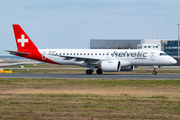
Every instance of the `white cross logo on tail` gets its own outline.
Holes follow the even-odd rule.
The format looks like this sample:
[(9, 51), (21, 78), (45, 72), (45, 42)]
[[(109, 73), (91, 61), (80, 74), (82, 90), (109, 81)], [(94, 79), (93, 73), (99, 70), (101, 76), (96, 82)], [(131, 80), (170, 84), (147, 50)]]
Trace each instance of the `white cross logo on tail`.
[(21, 35), (21, 39), (18, 39), (18, 42), (21, 42), (21, 47), (24, 47), (25, 46), (25, 42), (28, 42), (28, 39), (25, 39), (25, 35)]

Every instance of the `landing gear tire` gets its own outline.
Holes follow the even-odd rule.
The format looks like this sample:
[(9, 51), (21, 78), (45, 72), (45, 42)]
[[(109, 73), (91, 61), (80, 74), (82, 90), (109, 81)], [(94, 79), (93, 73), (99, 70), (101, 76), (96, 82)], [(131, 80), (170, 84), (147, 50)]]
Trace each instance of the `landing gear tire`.
[(156, 75), (158, 73), (155, 71), (153, 71), (153, 75)]
[(159, 67), (155, 66), (154, 67), (153, 75), (156, 75), (157, 74), (156, 69)]
[(98, 74), (102, 74), (102, 72), (103, 74), (102, 69), (97, 69), (96, 72)]
[(86, 72), (86, 74), (92, 74), (93, 72), (93, 70), (89, 69), (87, 69)]

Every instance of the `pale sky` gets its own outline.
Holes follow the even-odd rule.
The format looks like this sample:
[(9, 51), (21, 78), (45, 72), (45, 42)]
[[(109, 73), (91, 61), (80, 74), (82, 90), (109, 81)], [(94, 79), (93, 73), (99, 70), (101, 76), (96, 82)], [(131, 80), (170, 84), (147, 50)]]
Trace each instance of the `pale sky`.
[(64, 49), (64, 48), (71, 49), (84, 49), (89, 48), (90, 39), (150, 39), (154, 38), (163, 39), (178, 39), (178, 23), (180, 23), (180, 0), (0, 0), (0, 42), (1, 40), (0, 49), (0, 55), (9, 55), (3, 50), (17, 50), (13, 31), (12, 24), (20, 24), (21, 26), (35, 44), (41, 49), (45, 48)]

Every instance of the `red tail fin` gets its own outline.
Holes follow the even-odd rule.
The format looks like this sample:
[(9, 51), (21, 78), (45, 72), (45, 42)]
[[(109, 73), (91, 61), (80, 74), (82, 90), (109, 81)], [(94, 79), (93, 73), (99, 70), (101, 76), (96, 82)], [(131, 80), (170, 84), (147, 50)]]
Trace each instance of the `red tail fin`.
[(13, 26), (15, 37), (16, 42), (17, 46), (18, 52), (22, 51), (37, 50), (38, 50), (38, 49), (28, 36), (20, 26), (21, 25), (15, 24), (13, 24)]

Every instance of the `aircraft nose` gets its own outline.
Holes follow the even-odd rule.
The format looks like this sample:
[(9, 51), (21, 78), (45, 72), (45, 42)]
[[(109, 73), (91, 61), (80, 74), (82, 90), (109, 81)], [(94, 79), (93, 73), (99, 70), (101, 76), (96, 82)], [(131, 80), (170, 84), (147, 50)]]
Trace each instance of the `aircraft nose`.
[(170, 63), (172, 64), (176, 64), (178, 62), (176, 60), (172, 58), (171, 60), (170, 58)]

